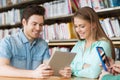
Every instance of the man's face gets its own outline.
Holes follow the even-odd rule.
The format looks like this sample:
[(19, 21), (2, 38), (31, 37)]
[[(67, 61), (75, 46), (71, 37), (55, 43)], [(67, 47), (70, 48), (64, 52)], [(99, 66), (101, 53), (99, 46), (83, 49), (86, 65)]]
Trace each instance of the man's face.
[(24, 18), (22, 22), (24, 28), (24, 32), (26, 36), (29, 40), (33, 40), (40, 37), (40, 32), (42, 32), (43, 24), (44, 21), (43, 16), (37, 15), (32, 15), (30, 18), (29, 16), (28, 23)]

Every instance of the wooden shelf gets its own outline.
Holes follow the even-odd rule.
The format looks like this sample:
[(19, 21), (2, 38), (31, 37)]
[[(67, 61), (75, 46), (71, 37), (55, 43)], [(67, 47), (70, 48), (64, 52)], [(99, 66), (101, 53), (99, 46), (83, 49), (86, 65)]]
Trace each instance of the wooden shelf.
[(115, 48), (120, 48), (120, 41), (112, 41), (114, 45)]
[(25, 1), (20, 3), (8, 6), (0, 8), (0, 12), (4, 12), (12, 9), (13, 8), (19, 9), (24, 8), (29, 5), (34, 4), (42, 4), (46, 2), (55, 1), (53, 0), (28, 0), (30, 1)]
[(75, 45), (75, 44), (77, 41), (77, 39), (72, 39), (68, 40), (56, 40), (48, 41), (48, 45), (51, 46), (71, 46)]
[(22, 24), (20, 23), (15, 23), (17, 24), (9, 25), (11, 24), (7, 25), (2, 25), (1, 24), (0, 29), (5, 29), (18, 28), (18, 27), (21, 28), (22, 26)]
[(116, 7), (108, 8), (106, 8), (98, 10), (96, 10), (97, 13), (101, 13), (102, 12), (103, 13), (111, 11), (111, 12), (120, 10), (120, 6)]
[(119, 45), (120, 47), (120, 41), (112, 41), (114, 45)]
[(120, 41), (120, 37), (114, 37), (109, 39), (112, 39), (110, 40), (117, 41), (115, 40)]
[(48, 43), (49, 46), (71, 46), (75, 45), (76, 42), (66, 42), (68, 43), (63, 42), (59, 43), (60, 42), (56, 43)]
[(97, 10), (96, 11), (100, 18), (101, 17), (114, 17), (112, 16), (116, 17), (114, 16), (120, 16), (120, 6), (116, 7), (108, 8)]
[[(77, 41), (77, 39), (73, 39), (69, 40), (56, 40), (48, 41), (48, 45), (51, 46), (74, 46)], [(120, 48), (120, 40), (114, 40), (112, 41), (115, 47)], [(115, 38), (114, 37), (114, 39), (115, 39)], [(120, 38), (119, 37), (119, 39), (120, 39)]]

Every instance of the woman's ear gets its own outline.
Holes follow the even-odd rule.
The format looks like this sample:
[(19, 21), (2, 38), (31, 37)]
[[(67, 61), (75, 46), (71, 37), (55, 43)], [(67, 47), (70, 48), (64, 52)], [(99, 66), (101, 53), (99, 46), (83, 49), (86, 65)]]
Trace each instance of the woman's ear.
[(96, 24), (94, 23), (93, 22), (92, 29), (96, 29)]

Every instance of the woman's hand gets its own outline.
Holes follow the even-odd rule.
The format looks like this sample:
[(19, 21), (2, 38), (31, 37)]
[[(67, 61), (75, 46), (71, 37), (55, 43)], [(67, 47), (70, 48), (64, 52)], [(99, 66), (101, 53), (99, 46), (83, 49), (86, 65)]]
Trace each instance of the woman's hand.
[(115, 64), (111, 66), (112, 72), (113, 75), (117, 75), (120, 74), (120, 65), (119, 64)]
[(99, 80), (101, 80), (104, 75), (110, 74), (110, 73), (103, 70), (102, 71), (102, 72), (99, 77)]
[(71, 68), (69, 67), (65, 67), (64, 69), (59, 71), (60, 75), (64, 77), (65, 78), (71, 78), (71, 73), (72, 75)]

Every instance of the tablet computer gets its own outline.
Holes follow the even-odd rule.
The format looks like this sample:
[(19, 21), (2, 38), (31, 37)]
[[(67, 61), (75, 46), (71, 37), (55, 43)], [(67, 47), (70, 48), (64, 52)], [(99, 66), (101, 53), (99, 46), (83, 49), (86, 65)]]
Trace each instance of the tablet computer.
[(109, 66), (110, 66), (109, 60), (108, 59), (103, 48), (101, 47), (96, 47), (98, 54), (102, 64), (103, 69), (106, 71), (107, 71), (107, 69), (106, 65)]
[(52, 54), (47, 64), (51, 66), (51, 67), (54, 71), (54, 76), (59, 76), (60, 74), (59, 75), (59, 70), (64, 69), (64, 67), (69, 66), (70, 66), (70, 65), (76, 54), (77, 53), (65, 52), (56, 51), (56, 52)]

